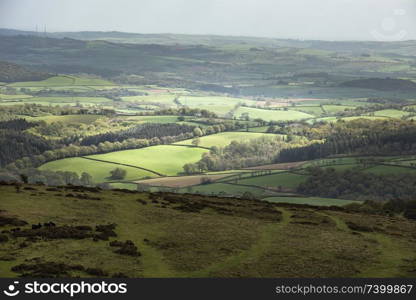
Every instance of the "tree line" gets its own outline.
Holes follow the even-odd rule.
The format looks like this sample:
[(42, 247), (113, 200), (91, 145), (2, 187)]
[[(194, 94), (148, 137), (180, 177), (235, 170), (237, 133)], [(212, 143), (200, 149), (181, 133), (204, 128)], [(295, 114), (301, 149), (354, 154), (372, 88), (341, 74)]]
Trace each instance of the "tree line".
[(306, 181), (300, 184), (296, 191), (304, 195), (355, 200), (363, 200), (382, 201), (397, 200), (408, 201), (416, 199), (416, 175), (407, 173), (405, 174), (399, 174), (379, 175), (354, 169), (350, 169), (342, 171), (337, 171), (332, 168), (309, 167), (307, 170), (309, 175)]
[(400, 155), (416, 153), (416, 125), (413, 121), (391, 120), (381, 120), (373, 121), (362, 119), (348, 122), (339, 121), (334, 124), (324, 124), (311, 129), (307, 134), (310, 138), (321, 138), (322, 142), (317, 142), (301, 147), (283, 149), (276, 158), (275, 162), (286, 162), (310, 160), (327, 157), (332, 155), (343, 154), (376, 155)]
[(186, 174), (194, 174), (209, 171), (221, 171), (262, 165), (271, 163), (282, 149), (290, 147), (298, 147), (309, 143), (306, 138), (297, 137), (289, 141), (283, 136), (277, 136), (273, 137), (263, 137), (251, 140), (245, 142), (233, 141), (227, 146), (222, 148), (213, 146), (209, 152), (204, 154), (200, 161), (196, 163), (185, 164), (183, 168)]
[(184, 125), (180, 124), (170, 123), (166, 124), (150, 123), (142, 124), (122, 131), (114, 132), (109, 132), (101, 134), (84, 137), (81, 142), (81, 146), (85, 146), (96, 145), (102, 142), (121, 142), (128, 139), (132, 138), (139, 139), (143, 139), (160, 138), (166, 136), (176, 136), (194, 131), (195, 126)]

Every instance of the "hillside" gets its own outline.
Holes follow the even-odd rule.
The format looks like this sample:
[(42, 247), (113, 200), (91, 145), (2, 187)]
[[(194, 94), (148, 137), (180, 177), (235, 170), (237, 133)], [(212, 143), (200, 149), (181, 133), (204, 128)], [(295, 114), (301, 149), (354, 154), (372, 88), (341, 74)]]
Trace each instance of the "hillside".
[(52, 76), (52, 75), (43, 72), (33, 71), (23, 67), (16, 64), (0, 61), (0, 82), (7, 82), (7, 83), (23, 81), (32, 81), (43, 80), (48, 78)]
[[(249, 96), (286, 97), (311, 97), (324, 98), (377, 97), (385, 94), (392, 96), (386, 92), (366, 92), (339, 88), (339, 84), (348, 80), (370, 77), (412, 78), (415, 70), (415, 59), (410, 49), (416, 48), (413, 42), (401, 43), (397, 46), (387, 43), (352, 43), (306, 42), (257, 38), (248, 38), (209, 36), (165, 35), (142, 35), (112, 32), (106, 33), (83, 32), (70, 34), (63, 33), (40, 35), (27, 34), (15, 35), (9, 33), (4, 35), (0, 34), (0, 60), (27, 65), (41, 71), (64, 74), (91, 74), (114, 80), (118, 83), (143, 85), (154, 84), (165, 86)], [(339, 51), (345, 46), (348, 50), (344, 52)], [(23, 51), (15, 51), (15, 49), (26, 49)]]
[(408, 80), (399, 79), (385, 78), (387, 79), (379, 78), (369, 78), (367, 79), (363, 79), (350, 81), (342, 83), (341, 86), (345, 87), (370, 89), (386, 91), (399, 91), (403, 90), (412, 91), (416, 91), (416, 83), (412, 81)]
[(68, 186), (55, 188), (36, 185), (4, 185), (0, 186), (1, 199), (0, 207), (0, 274), (9, 277), (25, 276), (46, 277), (64, 276), (99, 277), (368, 277), (414, 277), (416, 268), (416, 223), (402, 218), (354, 212), (344, 208), (330, 208), (275, 204), (252, 200), (158, 193), (152, 194), (119, 190), (105, 191), (99, 189)]

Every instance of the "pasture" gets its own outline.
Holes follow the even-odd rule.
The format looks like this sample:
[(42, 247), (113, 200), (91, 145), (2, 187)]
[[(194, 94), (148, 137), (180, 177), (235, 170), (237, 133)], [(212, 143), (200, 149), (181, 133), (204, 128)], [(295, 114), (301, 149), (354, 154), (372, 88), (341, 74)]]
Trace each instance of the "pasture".
[(75, 123), (90, 124), (99, 119), (104, 117), (100, 115), (65, 115), (61, 116), (49, 115), (51, 116), (30, 117), (23, 117), (28, 121), (44, 121), (48, 123), (59, 122), (66, 124)]
[(257, 186), (267, 188), (279, 189), (277, 188), (280, 187), (290, 189), (294, 189), (301, 183), (305, 181), (307, 177), (303, 175), (295, 174), (287, 172), (279, 173), (270, 175), (260, 176), (253, 177), (240, 180), (237, 181), (238, 184)]
[(183, 166), (188, 163), (195, 163), (201, 158), (203, 153), (207, 152), (208, 150), (199, 148), (168, 145), (160, 145), (139, 149), (111, 152), (106, 154), (92, 155), (87, 158), (102, 160), (115, 163), (124, 164), (145, 168), (166, 175), (176, 175), (179, 173), (183, 172)]
[(333, 114), (337, 113), (342, 112), (348, 109), (353, 109), (357, 108), (355, 106), (339, 105), (323, 105), (323, 110), (329, 114)]
[(377, 165), (379, 166), (372, 167), (365, 170), (366, 172), (370, 172), (374, 174), (381, 175), (395, 175), (411, 173), (412, 174), (416, 174), (416, 168), (404, 167), (397, 166)]
[(239, 107), (234, 114), (238, 119), (244, 114), (248, 114), (249, 118), (253, 120), (258, 118), (267, 121), (284, 121), (297, 120), (313, 118), (313, 115), (298, 111), (292, 110), (268, 110), (255, 108), (243, 107)]
[(68, 158), (49, 162), (39, 167), (40, 170), (47, 170), (56, 172), (59, 171), (67, 171), (74, 172), (80, 175), (84, 172), (88, 173), (92, 176), (95, 183), (99, 183), (111, 181), (113, 180), (110, 177), (110, 171), (114, 170), (115, 168), (119, 167), (123, 169), (127, 172), (126, 176), (123, 180), (137, 180), (146, 177), (155, 177), (156, 175), (150, 172), (145, 171), (140, 169), (124, 166), (120, 166), (116, 164), (110, 163), (101, 162), (90, 160), (83, 158)]
[(123, 102), (127, 102), (148, 103), (159, 103), (164, 105), (168, 107), (175, 107), (177, 106), (174, 100), (177, 96), (173, 94), (167, 93), (163, 93), (161, 94), (153, 94), (141, 96), (130, 96), (122, 97)]
[(408, 112), (400, 111), (402, 110), (390, 109), (384, 109), (386, 110), (382, 110), (374, 112), (374, 116), (382, 117), (397, 118), (401, 119), (400, 118), (408, 116), (409, 114)]
[(262, 199), (262, 200), (274, 203), (280, 203), (299, 204), (303, 204), (317, 206), (342, 206), (353, 203), (361, 203), (358, 201), (349, 200), (335, 199), (328, 198), (310, 197), (269, 197)]
[(320, 116), (325, 113), (321, 106), (294, 106), (289, 108), (292, 110), (298, 111), (313, 115), (318, 116)]

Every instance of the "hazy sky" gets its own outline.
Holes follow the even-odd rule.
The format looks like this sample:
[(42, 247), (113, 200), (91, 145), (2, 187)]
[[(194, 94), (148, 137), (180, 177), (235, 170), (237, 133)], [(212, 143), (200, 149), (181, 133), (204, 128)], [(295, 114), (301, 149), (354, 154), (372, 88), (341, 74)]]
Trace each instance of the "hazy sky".
[(0, 0), (0, 28), (11, 28), (27, 30), (35, 30), (36, 26), (40, 29), (47, 25), (47, 31), (121, 31), (143, 33), (172, 33), (262, 36), (280, 38), (343, 40), (393, 40), (416, 39), (416, 0)]

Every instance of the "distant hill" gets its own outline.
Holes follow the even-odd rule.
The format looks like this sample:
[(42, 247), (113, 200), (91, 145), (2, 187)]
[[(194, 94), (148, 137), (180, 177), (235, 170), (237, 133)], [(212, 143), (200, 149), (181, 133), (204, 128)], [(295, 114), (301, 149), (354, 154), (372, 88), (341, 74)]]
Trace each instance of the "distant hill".
[(344, 82), (340, 85), (344, 87), (357, 88), (361, 88), (377, 90), (386, 91), (416, 91), (416, 83), (410, 80), (396, 79), (388, 78), (384, 79), (380, 78), (370, 78), (366, 79), (361, 79)]
[(209, 35), (181, 34), (166, 33), (156, 34), (150, 34), (134, 33), (114, 31), (90, 31), (68, 32), (46, 32), (24, 31), (0, 28), (0, 36), (16, 36), (20, 35), (56, 38), (67, 38), (87, 41), (96, 40), (101, 40), (121, 43), (142, 44), (177, 45), (199, 45), (210, 46), (241, 45), (254, 45), (258, 47), (313, 49), (346, 53), (363, 54), (368, 55), (376, 52), (391, 53), (396, 53), (406, 56), (414, 56), (416, 52), (416, 41), (385, 42), (363, 41), (331, 41), (309, 40), (269, 38), (265, 37)]
[(7, 62), (0, 61), (0, 82), (5, 82), (9, 83), (9, 82), (32, 81), (43, 80), (48, 78), (53, 75), (47, 73), (34, 71), (28, 69), (19, 65)]

